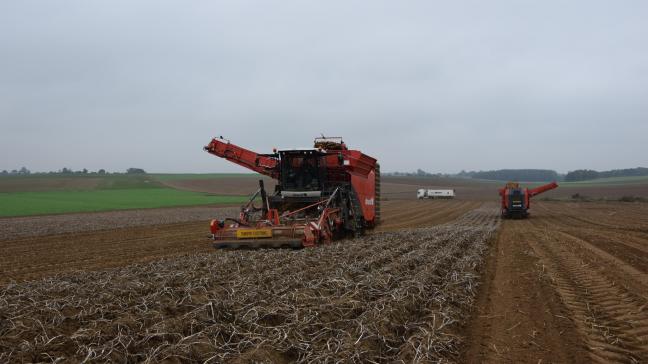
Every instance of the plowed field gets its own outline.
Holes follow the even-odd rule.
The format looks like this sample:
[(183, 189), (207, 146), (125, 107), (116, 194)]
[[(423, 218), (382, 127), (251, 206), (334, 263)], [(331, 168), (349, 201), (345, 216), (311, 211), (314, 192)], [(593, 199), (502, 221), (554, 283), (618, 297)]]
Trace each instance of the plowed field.
[[(0, 361), (13, 362), (50, 361), (147, 362), (335, 362), (340, 360), (386, 362), (424, 362), (456, 358), (463, 341), (460, 330), (470, 312), (478, 286), (479, 269), (490, 238), (499, 223), (497, 208), (492, 204), (463, 212), (456, 220), (443, 225), (370, 234), (364, 237), (317, 248), (300, 250), (217, 251), (188, 244), (187, 240), (198, 239), (195, 224), (171, 225), (147, 231), (143, 228), (92, 234), (62, 235), (49, 240), (63, 243), (72, 240), (68, 254), (79, 271), (50, 276), (57, 271), (66, 272), (66, 255), (48, 259), (48, 242), (21, 241), (17, 245), (36, 248), (12, 253), (2, 267), (26, 265), (16, 276), (44, 275), (44, 279), (0, 286)], [(457, 214), (454, 204), (430, 202), (420, 206), (425, 213), (448, 208), (450, 214)], [(117, 268), (91, 271), (104, 263), (109, 264), (128, 264)], [(182, 256), (156, 260), (162, 251)], [(434, 224), (435, 218), (431, 217), (421, 224)], [(147, 258), (149, 263), (132, 264)], [(64, 248), (55, 244), (53, 251)], [(473, 207), (459, 204), (459, 209)]]
[(505, 221), (490, 262), (490, 271), (473, 326), (473, 343), (466, 355), (466, 359), (494, 362), (610, 362), (631, 363), (648, 362), (648, 212), (645, 204), (598, 204), (540, 203), (535, 205), (533, 216), (527, 220)]
[[(3, 230), (0, 236), (0, 283), (45, 277), (61, 272), (121, 266), (161, 258), (201, 252), (213, 252), (207, 236), (209, 219), (236, 216), (238, 208), (198, 208), (191, 208), (127, 211), (87, 214), (76, 214), (22, 218), (0, 219), (0, 226)], [(383, 206), (383, 218), (385, 222), (379, 230), (393, 230), (399, 228), (432, 226), (451, 221), (480, 205), (480, 202), (448, 201), (386, 201)], [(108, 229), (107, 226), (132, 226), (118, 229)]]
[(530, 219), (499, 221), (494, 202), (390, 200), (383, 202), (383, 225), (364, 237), (319, 248), (302, 250), (214, 251), (206, 238), (208, 218), (236, 214), (236, 209), (197, 208), (131, 211), (0, 220), (3, 235), (0, 239), (0, 362), (61, 361), (242, 362), (332, 362), (338, 360), (362, 362), (407, 362), (574, 363), (597, 362), (648, 363), (648, 204), (535, 202)]

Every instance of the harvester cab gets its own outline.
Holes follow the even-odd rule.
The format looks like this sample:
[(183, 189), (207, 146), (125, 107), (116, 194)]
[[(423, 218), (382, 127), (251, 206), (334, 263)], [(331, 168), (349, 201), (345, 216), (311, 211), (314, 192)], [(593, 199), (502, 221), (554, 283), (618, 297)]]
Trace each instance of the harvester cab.
[(519, 188), (508, 188), (507, 193), (506, 199), (507, 205), (506, 212), (509, 216), (506, 217), (518, 218), (522, 218), (528, 216), (528, 211), (526, 201), (526, 194), (524, 190)]
[[(257, 191), (242, 209), (238, 219), (229, 218), (223, 221), (212, 220), (211, 229), (215, 247), (301, 247), (325, 244), (348, 235), (356, 236), (377, 225), (380, 215), (380, 178), (379, 167), (375, 159), (355, 150), (349, 150), (340, 138), (323, 138), (315, 139), (314, 148), (275, 151), (271, 154), (259, 154), (230, 143), (227, 139), (215, 138), (203, 149), (210, 153), (277, 180), (277, 184), (273, 193), (266, 192), (262, 180)], [(254, 202), (260, 198), (262, 207), (255, 207)]]
[(316, 150), (294, 150), (292, 151), (283, 151), (279, 152), (281, 164), (281, 177), (278, 185), (281, 189), (281, 196), (286, 197), (296, 197), (300, 196), (307, 197), (321, 197), (326, 179), (326, 167), (325, 154)]
[(521, 188), (518, 182), (508, 182), (505, 187), (500, 189), (499, 192), (501, 199), (501, 216), (504, 218), (508, 218), (519, 219), (528, 217), (531, 198), (547, 191), (558, 187), (558, 185), (554, 182), (532, 189), (525, 188)]

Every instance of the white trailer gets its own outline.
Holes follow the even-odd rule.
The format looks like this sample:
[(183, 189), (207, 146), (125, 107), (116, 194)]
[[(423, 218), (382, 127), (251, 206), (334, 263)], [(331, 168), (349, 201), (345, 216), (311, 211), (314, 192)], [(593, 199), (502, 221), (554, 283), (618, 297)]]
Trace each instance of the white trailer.
[(455, 189), (419, 189), (417, 192), (417, 199), (453, 199), (455, 196)]

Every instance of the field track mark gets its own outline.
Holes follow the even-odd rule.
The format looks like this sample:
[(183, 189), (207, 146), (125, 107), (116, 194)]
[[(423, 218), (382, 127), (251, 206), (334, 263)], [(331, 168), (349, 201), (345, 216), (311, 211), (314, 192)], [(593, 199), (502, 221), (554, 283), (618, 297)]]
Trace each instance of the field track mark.
[(479, 207), (482, 203), (471, 201), (400, 201), (396, 202), (390, 201), (386, 202), (382, 210), (383, 218), (381, 223), (376, 230), (378, 232), (395, 230), (405, 228), (410, 228), (431, 226), (454, 221), (465, 213)]
[[(612, 229), (618, 229), (623, 227), (612, 224), (605, 223), (573, 214), (571, 209), (565, 210), (565, 206), (561, 205), (558, 209), (553, 205), (549, 207), (544, 204), (538, 204), (538, 206), (548, 214), (553, 217), (562, 219), (563, 222), (565, 218), (573, 220), (580, 225), (584, 224), (589, 225), (593, 225), (600, 228), (600, 227)], [(575, 209), (578, 211), (582, 211), (581, 209)]]
[(558, 292), (573, 313), (577, 326), (583, 334), (593, 361), (600, 362), (609, 362), (632, 363), (648, 361), (648, 312), (646, 308), (646, 300), (633, 295), (625, 288), (596, 269), (594, 265), (582, 259), (574, 248), (564, 243), (562, 238), (550, 235), (549, 231), (540, 232), (536, 230), (538, 239), (531, 243), (532, 248), (543, 260), (548, 267)]
[[(644, 298), (648, 299), (648, 274), (642, 272), (634, 268), (627, 262), (601, 249), (589, 242), (574, 235), (561, 231), (557, 231), (556, 233), (567, 239), (577, 243), (580, 247), (598, 258), (597, 261), (602, 260), (608, 268), (608, 269), (612, 275), (615, 270), (619, 270), (623, 273), (618, 281), (631, 280), (641, 285), (644, 290), (636, 293), (640, 294), (643, 291)], [(565, 239), (561, 239), (563, 242)]]
[(639, 277), (648, 288), (648, 241), (617, 230), (612, 231), (607, 229), (597, 229), (590, 226), (585, 227), (573, 226), (568, 224), (562, 219), (551, 216), (543, 216), (530, 220), (533, 226), (540, 229), (547, 229), (558, 232), (564, 235), (568, 240), (573, 241), (587, 249), (591, 250), (605, 260), (613, 262), (624, 270), (633, 277)]
[[(622, 239), (617, 235), (608, 235), (601, 231), (594, 231), (588, 234), (580, 230), (568, 229), (570, 230), (559, 230), (560, 233), (576, 241), (585, 247), (595, 249), (596, 252), (607, 259), (609, 254), (611, 260), (616, 262), (621, 261), (625, 263), (621, 266), (634, 268), (627, 270), (633, 277), (640, 273), (647, 277), (648, 269), (648, 245), (643, 245), (629, 240), (628, 238)], [(648, 284), (648, 277), (642, 280)]]
[[(648, 232), (648, 220), (643, 212), (637, 212), (636, 216), (632, 216), (630, 211), (623, 211), (623, 218), (619, 220), (616, 211), (612, 211), (612, 215), (608, 213), (604, 215), (598, 212), (598, 219), (587, 217), (581, 215), (585, 211), (580, 207), (568, 208), (567, 204), (555, 204), (549, 205), (541, 203), (536, 205), (543, 210), (542, 214), (546, 213), (549, 216), (560, 219), (563, 224), (565, 223), (565, 218), (572, 220), (577, 225), (583, 226), (583, 224), (593, 226), (599, 228), (606, 228), (613, 231), (636, 232), (645, 236)], [(614, 208), (625, 208), (628, 206), (619, 205), (615, 205)], [(617, 224), (613, 223), (614, 219), (618, 219)], [(604, 218), (607, 222), (599, 221)]]
[(636, 236), (634, 232), (627, 232), (603, 230), (589, 229), (564, 229), (570, 232), (583, 231), (594, 235), (599, 236), (632, 249), (637, 251), (637, 253), (644, 254), (648, 253), (648, 238)]
[(547, 276), (540, 259), (530, 246), (530, 241), (535, 238), (529, 234), (529, 221), (505, 220), (498, 231), (498, 235), (491, 248), (483, 282), (470, 325), (467, 329), (468, 343), (462, 358), (457, 362), (475, 363), (582, 363), (590, 360), (581, 334), (571, 318), (571, 312), (564, 303), (552, 282)]

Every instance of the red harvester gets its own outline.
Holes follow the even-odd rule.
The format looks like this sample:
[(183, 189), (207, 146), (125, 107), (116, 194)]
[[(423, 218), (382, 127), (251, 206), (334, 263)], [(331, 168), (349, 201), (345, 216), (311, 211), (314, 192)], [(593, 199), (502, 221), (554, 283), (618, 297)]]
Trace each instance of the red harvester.
[(508, 182), (504, 188), (499, 189), (499, 193), (501, 197), (501, 216), (504, 218), (526, 218), (529, 214), (528, 210), (530, 206), (531, 197), (533, 197), (549, 190), (557, 188), (558, 184), (554, 182), (532, 189), (524, 188), (520, 188), (519, 183), (515, 182)]
[[(316, 138), (312, 149), (274, 151), (270, 154), (259, 154), (235, 145), (221, 137), (214, 139), (204, 148), (207, 152), (277, 180), (274, 193), (267, 193), (262, 180), (259, 181), (259, 188), (242, 208), (238, 218), (229, 218), (222, 221), (213, 219), (210, 226), (215, 248), (268, 247), (307, 247), (324, 244), (345, 236), (357, 236), (374, 227), (380, 221), (380, 177), (379, 166), (375, 159), (356, 150), (349, 150), (341, 138)], [(260, 197), (260, 208), (253, 205)]]

